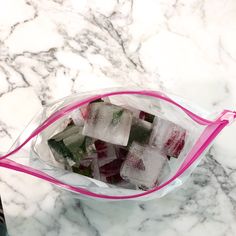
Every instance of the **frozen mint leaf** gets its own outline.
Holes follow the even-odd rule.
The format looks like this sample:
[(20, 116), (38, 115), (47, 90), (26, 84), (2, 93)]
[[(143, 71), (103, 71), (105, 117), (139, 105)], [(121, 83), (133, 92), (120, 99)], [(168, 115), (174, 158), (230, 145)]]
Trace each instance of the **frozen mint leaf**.
[(113, 117), (111, 122), (113, 126), (114, 125), (117, 125), (120, 121), (122, 115), (124, 111), (123, 109), (118, 111), (117, 111), (113, 113)]
[(130, 146), (134, 141), (139, 143), (142, 144), (146, 144), (150, 141), (149, 140), (151, 133), (152, 130), (151, 125), (149, 122), (143, 120), (137, 119), (139, 118), (134, 118), (131, 127), (130, 134), (128, 142), (128, 146)]
[(49, 139), (51, 140), (48, 140), (48, 145), (53, 149), (59, 154), (63, 156), (64, 158), (68, 158), (73, 159), (73, 155), (70, 150), (66, 147), (62, 140), (61, 141), (57, 141), (53, 139)]

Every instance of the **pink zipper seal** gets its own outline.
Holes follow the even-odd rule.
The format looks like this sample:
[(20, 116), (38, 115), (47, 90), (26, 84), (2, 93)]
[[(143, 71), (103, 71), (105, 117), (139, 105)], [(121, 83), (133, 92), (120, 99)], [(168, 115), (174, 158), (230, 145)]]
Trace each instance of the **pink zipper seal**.
[(223, 121), (225, 120), (228, 121), (228, 125), (230, 125), (235, 121), (236, 117), (236, 112), (228, 111), (226, 113), (221, 116), (220, 120)]

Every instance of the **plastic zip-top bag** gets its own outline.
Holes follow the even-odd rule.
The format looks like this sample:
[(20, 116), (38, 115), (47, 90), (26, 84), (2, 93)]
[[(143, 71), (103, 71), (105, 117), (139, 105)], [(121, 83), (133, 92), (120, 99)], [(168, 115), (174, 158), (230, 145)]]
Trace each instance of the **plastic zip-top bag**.
[[(139, 88), (111, 88), (102, 90), (75, 94), (43, 107), (25, 129), (6, 155), (0, 157), (0, 166), (31, 175), (74, 193), (77, 198), (89, 197), (106, 200), (144, 200), (161, 197), (183, 184), (188, 177), (196, 167), (204, 153), (214, 139), (226, 125), (230, 124), (236, 117), (235, 111), (224, 110), (212, 118), (212, 114), (197, 109), (176, 96), (158, 91), (148, 90), (143, 90)], [(21, 152), (28, 160), (28, 164), (20, 164), (17, 159)]]

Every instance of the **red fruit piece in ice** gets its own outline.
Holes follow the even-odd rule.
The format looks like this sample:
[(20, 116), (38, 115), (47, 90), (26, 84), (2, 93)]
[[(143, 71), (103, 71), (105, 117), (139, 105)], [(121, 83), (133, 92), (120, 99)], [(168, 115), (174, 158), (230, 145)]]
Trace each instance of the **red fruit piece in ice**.
[(145, 166), (142, 159), (139, 158), (133, 155), (129, 155), (128, 159), (126, 161), (127, 165), (128, 165), (134, 168), (141, 170), (145, 170)]
[(169, 156), (173, 157), (178, 158), (179, 155), (183, 148), (185, 143), (185, 139), (186, 133), (185, 131), (177, 130), (173, 130), (170, 136), (164, 145), (164, 147), (163, 148), (165, 153)]
[(94, 143), (97, 153), (97, 157), (100, 158), (102, 158), (107, 157), (107, 153), (108, 149), (107, 145), (104, 141), (98, 140), (97, 139)]
[(101, 167), (100, 168), (100, 173), (104, 174), (106, 176), (111, 176), (116, 174), (120, 172), (120, 169), (123, 162), (121, 159), (115, 159), (115, 160)]
[(115, 147), (116, 154), (117, 158), (124, 160), (126, 159), (127, 155), (129, 150), (127, 148), (121, 147)]

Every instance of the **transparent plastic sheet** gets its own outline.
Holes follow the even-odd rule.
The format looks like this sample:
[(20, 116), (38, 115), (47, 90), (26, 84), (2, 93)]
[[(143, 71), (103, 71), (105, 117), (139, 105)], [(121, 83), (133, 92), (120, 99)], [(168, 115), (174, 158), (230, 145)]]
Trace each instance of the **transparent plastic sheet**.
[[(183, 184), (188, 177), (196, 167), (200, 160), (201, 155), (207, 148), (216, 135), (229, 123), (228, 117), (233, 117), (224, 115), (231, 113), (235, 119), (235, 112), (225, 111), (218, 115), (215, 120), (208, 120), (211, 114), (200, 112), (197, 114), (192, 112), (191, 105), (187, 105), (188, 109), (182, 104), (187, 104), (182, 99), (172, 95), (156, 91), (143, 90), (136, 88), (111, 88), (98, 91), (90, 91), (86, 93), (75, 94), (60, 100), (52, 104), (45, 106), (33, 119), (12, 147), (8, 154), (2, 157), (0, 161), (0, 166), (30, 174), (73, 192), (78, 193), (74, 196), (80, 197), (92, 197), (100, 199), (108, 200), (134, 199), (145, 200), (155, 198), (159, 198)], [(128, 189), (113, 185), (65, 170), (63, 166), (55, 160), (48, 146), (47, 141), (52, 135), (59, 132), (64, 129), (66, 123), (76, 109), (80, 108), (92, 101), (100, 97), (104, 97), (114, 104), (125, 107), (131, 110), (141, 110), (170, 121), (186, 129), (186, 135), (184, 148), (177, 159), (173, 158), (168, 161), (170, 172), (162, 178), (158, 186), (150, 190), (146, 191), (138, 189)], [(22, 165), (16, 163), (21, 155), (27, 158), (27, 162)], [(11, 160), (5, 158), (10, 156)]]

